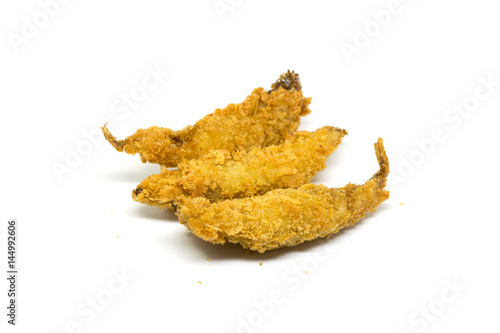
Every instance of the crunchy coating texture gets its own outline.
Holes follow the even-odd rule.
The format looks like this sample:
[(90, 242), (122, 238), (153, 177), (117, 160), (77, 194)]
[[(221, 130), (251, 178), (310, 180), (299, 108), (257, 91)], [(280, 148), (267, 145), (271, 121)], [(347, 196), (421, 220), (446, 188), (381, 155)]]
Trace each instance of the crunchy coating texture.
[(365, 216), (366, 212), (374, 212), (376, 208), (390, 196), (384, 189), (389, 169), (389, 163), (383, 146), (383, 142), (380, 138), (375, 145), (376, 153), (380, 169), (372, 178), (362, 185), (349, 184), (341, 188), (328, 188), (322, 185), (307, 184), (297, 189), (277, 189), (260, 196), (211, 203), (208, 199), (201, 197), (196, 198), (182, 197), (174, 203), (179, 220), (198, 237), (215, 244), (223, 244), (228, 242), (241, 244), (244, 248), (262, 253), (268, 250), (297, 245), (303, 242), (332, 235), (345, 227), (352, 225)]
[(223, 109), (217, 109), (194, 124), (178, 131), (155, 126), (145, 129), (140, 129), (134, 134), (123, 140), (117, 140), (104, 125), (102, 130), (107, 141), (118, 151), (133, 154), (139, 153), (142, 162), (156, 163), (166, 167), (175, 167), (182, 161), (197, 158), (215, 149), (223, 149), (231, 152), (238, 151), (246, 151), (256, 147), (261, 148), (282, 143), (286, 139), (299, 127), (300, 117), (310, 113), (309, 105), (312, 98), (304, 98), (302, 93), (299, 79), (297, 73), (289, 72), (282, 75), (275, 85), (279, 88), (267, 92), (262, 88), (256, 88), (241, 104), (230, 104)]
[(296, 188), (306, 183), (315, 176), (317, 172), (325, 168), (325, 162), (328, 157), (338, 146), (347, 132), (336, 127), (326, 126), (313, 132), (303, 131), (293, 133), (290, 139), (279, 145), (271, 146), (264, 149), (254, 148), (249, 152), (231, 153), (226, 150), (215, 150), (197, 159), (187, 160), (179, 164), (179, 169), (173, 171), (163, 167), (160, 174), (155, 174), (145, 179), (132, 193), (132, 197), (136, 201), (161, 208), (171, 208), (170, 202), (182, 195), (197, 197), (203, 196), (213, 202), (218, 200), (245, 197), (261, 194), (277, 188)]

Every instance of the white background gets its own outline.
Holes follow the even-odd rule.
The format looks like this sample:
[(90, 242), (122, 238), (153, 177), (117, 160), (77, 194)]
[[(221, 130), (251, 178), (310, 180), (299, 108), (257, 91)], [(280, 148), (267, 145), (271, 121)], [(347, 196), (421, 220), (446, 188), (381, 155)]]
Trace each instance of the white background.
[[(12, 36), (21, 36), (34, 15), (44, 24), (38, 1), (3, 1), (0, 5), (0, 35), (1, 185), (0, 200), (2, 271), (6, 271), (5, 221), (13, 216), (19, 220), (19, 267), (18, 326), (6, 325), (7, 283), (2, 277), (0, 296), (2, 332), (383, 332), (498, 332), (500, 304), (498, 189), (498, 163), (500, 87), (499, 5), (492, 0), (458, 1), (401, 0), (396, 14), (381, 29), (370, 12), (388, 9), (389, 1), (220, 1), (232, 7), (220, 16), (212, 1), (68, 1), (38, 31), (15, 47)], [(229, 103), (242, 101), (256, 86), (267, 88), (287, 68), (300, 73), (304, 95), (313, 97), (311, 114), (302, 119), (301, 129), (312, 130), (328, 124), (348, 129), (349, 135), (313, 181), (333, 187), (366, 180), (378, 169), (372, 144), (382, 136), (391, 162), (391, 199), (355, 226), (324, 241), (311, 242), (293, 248), (250, 255), (236, 245), (218, 246), (199, 240), (178, 223), (174, 214), (131, 201), (131, 191), (142, 179), (160, 169), (155, 165), (141, 163), (139, 157), (119, 153), (102, 140), (89, 146), (84, 132), (93, 132), (108, 119), (119, 139), (154, 124), (178, 130)], [(150, 67), (170, 74), (134, 108), (116, 112), (121, 96), (140, 86)], [(58, 179), (53, 165), (67, 164), (68, 152), (80, 147), (88, 152)], [(475, 110), (462, 117), (447, 110), (468, 100)], [(130, 278), (124, 287), (113, 279), (124, 271)], [(480, 77), (497, 82), (490, 92), (481, 84)], [(341, 50), (348, 43), (358, 52), (347, 58)], [(373, 29), (367, 43), (358, 33), (366, 27)], [(434, 132), (441, 129), (444, 139), (428, 144)], [(269, 305), (273, 293), (282, 294), (279, 304)], [(94, 311), (88, 302), (97, 297), (101, 302)], [(485, 97), (474, 107), (476, 90)], [(466, 289), (449, 290), (450, 282)], [(419, 313), (430, 307), (428, 318)], [(428, 142), (420, 149), (416, 142)]]

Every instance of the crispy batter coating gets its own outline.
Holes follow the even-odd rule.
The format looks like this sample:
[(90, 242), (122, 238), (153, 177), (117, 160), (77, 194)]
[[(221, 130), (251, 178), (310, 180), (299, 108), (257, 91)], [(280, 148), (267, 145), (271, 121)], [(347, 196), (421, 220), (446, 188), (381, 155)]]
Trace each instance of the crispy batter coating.
[(312, 98), (303, 98), (299, 77), (295, 72), (289, 72), (281, 75), (279, 80), (273, 85), (273, 89), (267, 92), (262, 88), (256, 88), (241, 104), (229, 104), (225, 109), (218, 109), (213, 113), (206, 116), (194, 124), (178, 131), (155, 126), (145, 129), (140, 129), (134, 134), (123, 140), (117, 140), (104, 125), (102, 130), (107, 141), (118, 151), (133, 154), (139, 153), (142, 162), (156, 163), (168, 167), (175, 167), (182, 161), (197, 158), (215, 149), (224, 149), (231, 152), (238, 151), (246, 151), (256, 147), (262, 148), (282, 143), (286, 139), (299, 127), (300, 117), (310, 113), (309, 105)]
[(313, 132), (303, 131), (293, 133), (290, 139), (279, 145), (271, 146), (264, 149), (255, 148), (248, 152), (231, 153), (226, 150), (214, 150), (198, 159), (187, 160), (180, 163), (178, 170), (170, 170), (163, 167), (161, 174), (155, 174), (147, 178), (132, 192), (132, 196), (135, 201), (163, 208), (171, 208), (170, 202), (182, 195), (197, 197), (202, 196), (207, 198), (212, 202), (221, 200), (258, 195), (277, 188), (296, 188), (308, 182), (319, 171), (325, 168), (325, 162), (328, 157), (338, 146), (347, 132), (336, 127), (326, 126)]
[(378, 139), (375, 148), (380, 169), (372, 178), (362, 185), (349, 184), (342, 188), (328, 188), (322, 185), (307, 184), (297, 189), (278, 189), (270, 191), (263, 195), (246, 198), (228, 200), (212, 203), (207, 199), (202, 197), (194, 198), (182, 197), (174, 203), (179, 220), (198, 237), (215, 244), (223, 244), (228, 242), (241, 244), (244, 248), (262, 253), (268, 250), (292, 246), (311, 240), (330, 236), (345, 227), (352, 225), (365, 216), (366, 212), (374, 212), (376, 208), (390, 196), (384, 189), (389, 169), (389, 163), (383, 145), (382, 139)]

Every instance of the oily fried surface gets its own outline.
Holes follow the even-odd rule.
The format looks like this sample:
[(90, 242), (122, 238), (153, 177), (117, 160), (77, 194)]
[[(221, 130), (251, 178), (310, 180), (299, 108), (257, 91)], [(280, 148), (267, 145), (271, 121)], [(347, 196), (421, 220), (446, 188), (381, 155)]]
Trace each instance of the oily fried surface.
[(304, 131), (296, 132), (282, 144), (268, 147), (264, 149), (255, 148), (248, 152), (232, 153), (226, 150), (214, 150), (198, 159), (187, 160), (179, 163), (179, 169), (174, 171), (164, 168), (160, 174), (152, 175), (138, 185), (132, 194), (134, 200), (163, 208), (170, 208), (170, 202), (184, 195), (197, 197), (202, 196), (214, 201), (257, 195), (278, 188), (296, 188), (308, 182), (319, 171), (325, 168), (325, 162), (328, 157), (338, 146), (347, 132), (336, 127), (326, 126), (313, 132)]
[(381, 138), (375, 145), (375, 147), (380, 169), (372, 178), (362, 185), (349, 184), (344, 187), (330, 189), (322, 185), (306, 184), (297, 189), (278, 189), (270, 191), (263, 195), (246, 198), (228, 200), (212, 203), (204, 197), (193, 198), (182, 196), (174, 204), (179, 220), (198, 237), (216, 244), (223, 244), (228, 242), (241, 244), (244, 248), (262, 253), (268, 250), (297, 245), (305, 241), (332, 235), (344, 227), (352, 225), (365, 216), (366, 212), (374, 212), (376, 208), (390, 196), (384, 189), (389, 169), (389, 164)]
[(117, 140), (104, 125), (102, 129), (105, 137), (117, 151), (124, 151), (130, 154), (140, 153), (141, 161), (155, 163), (168, 167), (175, 167), (182, 161), (197, 158), (215, 149), (223, 149), (231, 152), (238, 151), (246, 151), (256, 147), (261, 148), (282, 143), (286, 139), (299, 127), (300, 117), (310, 113), (309, 106), (311, 98), (304, 98), (301, 90), (296, 89), (301, 87), (297, 74), (288, 72), (281, 76), (275, 85), (279, 88), (267, 92), (262, 88), (255, 89), (242, 103), (229, 105), (223, 109), (218, 109), (213, 113), (206, 116), (194, 124), (178, 131), (155, 126), (145, 129), (140, 129), (134, 134), (123, 140)]

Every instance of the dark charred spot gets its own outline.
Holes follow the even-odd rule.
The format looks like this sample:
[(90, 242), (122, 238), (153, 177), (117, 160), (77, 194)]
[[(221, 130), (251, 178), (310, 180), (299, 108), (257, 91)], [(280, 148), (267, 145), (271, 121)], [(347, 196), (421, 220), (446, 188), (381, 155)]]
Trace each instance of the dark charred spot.
[(269, 93), (276, 90), (278, 90), (282, 86), (285, 90), (289, 90), (293, 91), (294, 90), (299, 91), (302, 89), (300, 81), (299, 75), (293, 71), (288, 70), (286, 73), (281, 74), (279, 79), (274, 83), (271, 86), (272, 89), (267, 92)]
[(174, 201), (173, 199), (170, 203), (171, 207), (174, 213), (175, 212), (176, 212), (178, 207), (177, 206)]
[(173, 136), (169, 139), (171, 139), (173, 145), (179, 146), (183, 144), (183, 140), (176, 136)]
[(137, 187), (134, 191), (135, 195), (136, 195), (140, 194), (143, 190), (143, 189), (138, 187), (138, 189)]

